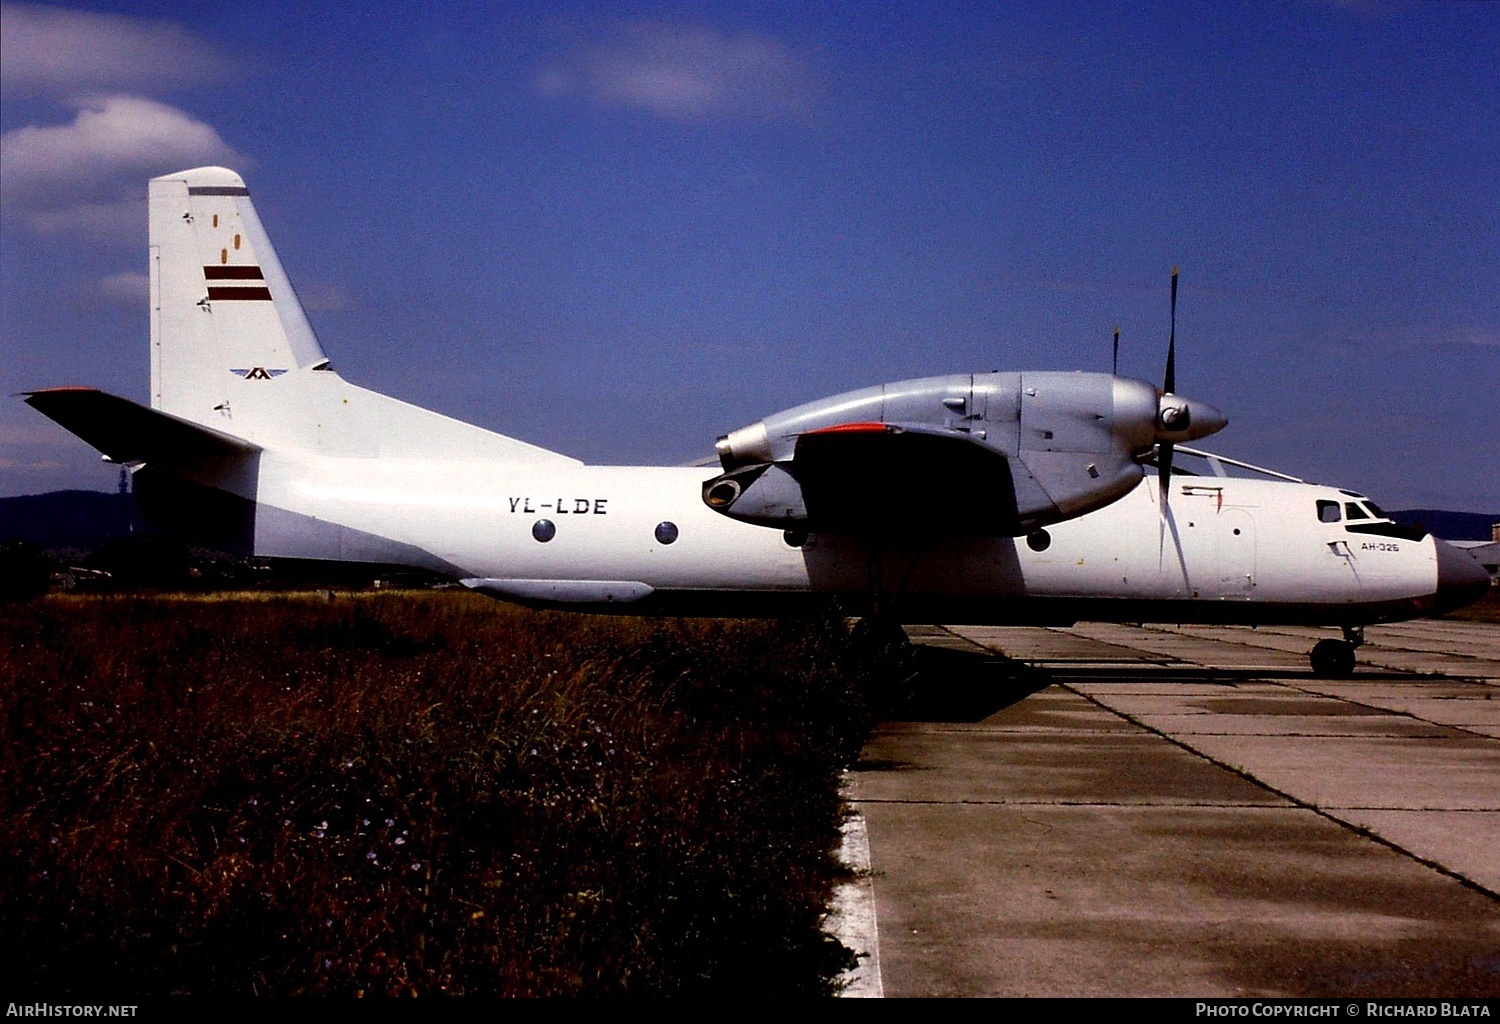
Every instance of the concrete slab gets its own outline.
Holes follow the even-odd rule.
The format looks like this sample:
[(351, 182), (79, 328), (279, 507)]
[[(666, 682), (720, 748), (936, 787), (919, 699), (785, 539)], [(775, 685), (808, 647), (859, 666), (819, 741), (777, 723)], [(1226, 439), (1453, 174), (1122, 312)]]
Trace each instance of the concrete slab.
[(1045, 734), (1013, 730), (940, 730), (913, 725), (883, 728), (865, 747), (863, 759), (855, 769), (857, 799), (890, 803), (984, 803), (1195, 804), (1207, 801), (1240, 806), (1285, 802), (1259, 786), (1217, 768), (1182, 749), (1143, 732), (1054, 730)]
[(1244, 715), (1189, 715), (1146, 711), (1131, 711), (1132, 717), (1142, 725), (1170, 736), (1267, 737), (1366, 738), (1375, 737), (1411, 739), (1428, 739), (1441, 738), (1453, 733), (1428, 723), (1411, 720), (1393, 720), (1388, 716), (1359, 717), (1300, 715), (1278, 715), (1273, 718), (1248, 717)]
[[(849, 787), (851, 803), (866, 821), (884, 992), (889, 995), (1149, 995), (1500, 996), (1500, 744), (1486, 667), (1458, 652), (1500, 642), (1500, 626), (1465, 647), (1469, 624), (1435, 623), (1393, 639), (1413, 645), (1453, 640), (1421, 665), (1461, 663), (1478, 674), (1456, 679), (1364, 668), (1352, 681), (1313, 680), (1306, 668), (1305, 651), (1328, 631), (1266, 633), (1213, 627), (1143, 628), (1115, 625), (1020, 631), (955, 627), (926, 634), (945, 648), (923, 666), (907, 703), (873, 735)], [(962, 716), (944, 718), (946, 686), (964, 693)]]
[[(1418, 675), (1440, 674), (1500, 682), (1500, 631), (1491, 624), (1422, 619), (1420, 624), (1397, 624), (1368, 627), (1358, 656), (1362, 671), (1380, 667)], [(1339, 635), (1334, 630), (1311, 627), (1233, 627), (1152, 625), (1150, 631), (1206, 638), (1218, 637), (1230, 643), (1302, 656), (1300, 662), (1294, 657), (1289, 667), (1307, 669), (1306, 655), (1318, 640)], [(1096, 627), (1080, 624), (1078, 628), (1093, 637)]]
[(1442, 848), (1444, 860), (1442, 866), (1492, 892), (1500, 892), (1500, 825), (1500, 816), (1492, 812), (1479, 813), (1457, 810), (1381, 810), (1370, 808), (1336, 808), (1331, 812), (1337, 817), (1387, 840), (1400, 849), (1417, 853), (1425, 849)]
[(1358, 684), (1323, 684), (1303, 685), (1308, 690), (1340, 696), (1348, 701), (1420, 720), (1475, 732), (1493, 738), (1500, 729), (1500, 702), (1492, 688), (1470, 683), (1439, 685), (1360, 688)]
[(870, 833), (884, 991), (887, 996), (1338, 996), (1494, 994), (1500, 963), (1500, 916), (1488, 900), (1378, 844), (1295, 808), (1054, 806), (1025, 808), (968, 804), (895, 805), (863, 803)]
[(1500, 811), (1500, 756), (1492, 741), (1476, 737), (1423, 739), (1337, 735), (1274, 735), (1228, 736), (1197, 735), (1183, 738), (1196, 751), (1311, 806)]

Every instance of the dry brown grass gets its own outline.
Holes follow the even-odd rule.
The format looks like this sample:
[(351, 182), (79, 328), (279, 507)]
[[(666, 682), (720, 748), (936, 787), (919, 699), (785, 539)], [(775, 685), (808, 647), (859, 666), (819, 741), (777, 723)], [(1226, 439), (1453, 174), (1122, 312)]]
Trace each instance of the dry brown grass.
[(877, 655), (853, 649), (836, 620), (790, 622), (652, 621), (530, 613), (462, 594), (254, 595), (56, 598), (0, 608), (3, 745), (0, 749), (0, 936), (8, 972), (51, 994), (226, 995), (491, 993), (504, 995), (720, 993), (826, 994), (849, 952), (820, 932), (821, 913), (837, 872), (838, 770), (863, 739), (863, 699)]

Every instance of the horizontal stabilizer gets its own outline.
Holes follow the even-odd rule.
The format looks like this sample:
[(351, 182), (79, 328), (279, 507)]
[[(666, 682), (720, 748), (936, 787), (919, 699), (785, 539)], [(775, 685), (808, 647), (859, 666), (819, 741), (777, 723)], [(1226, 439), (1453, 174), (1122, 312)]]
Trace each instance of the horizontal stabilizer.
[(261, 448), (246, 441), (92, 388), (82, 387), (63, 387), (26, 393), (26, 402), (94, 447), (115, 463), (170, 461), (254, 453)]

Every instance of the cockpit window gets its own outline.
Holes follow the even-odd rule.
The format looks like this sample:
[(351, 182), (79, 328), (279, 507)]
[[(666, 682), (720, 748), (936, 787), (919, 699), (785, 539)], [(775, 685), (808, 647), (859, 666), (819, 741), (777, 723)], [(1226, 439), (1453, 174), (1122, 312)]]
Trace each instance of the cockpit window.
[(1325, 523), (1338, 523), (1341, 517), (1339, 503), (1334, 501), (1320, 500), (1316, 502), (1319, 521)]
[(1363, 507), (1354, 502), (1346, 502), (1344, 506), (1346, 520), (1368, 519), (1370, 517)]
[(1385, 519), (1389, 517), (1374, 502), (1366, 500), (1364, 503), (1364, 507), (1369, 510), (1374, 517), (1378, 519)]

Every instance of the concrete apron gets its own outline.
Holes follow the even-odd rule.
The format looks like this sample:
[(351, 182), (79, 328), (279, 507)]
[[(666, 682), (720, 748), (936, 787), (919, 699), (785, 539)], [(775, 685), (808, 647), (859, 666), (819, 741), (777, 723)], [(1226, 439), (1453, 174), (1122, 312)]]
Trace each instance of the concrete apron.
[[(1500, 994), (1500, 738), (1500, 627), (1426, 621), (1416, 633), (1372, 629), (1354, 680), (1313, 680), (1304, 657), (1316, 635), (1225, 628), (913, 629), (920, 665), (898, 716), (879, 727), (849, 778), (849, 796), (866, 838), (870, 869), (862, 882), (870, 920), (846, 943), (871, 955), (850, 979), (849, 993), (903, 996), (1055, 995), (1474, 996)], [(1380, 668), (1426, 653), (1446, 670), (1459, 663), (1467, 679)]]

